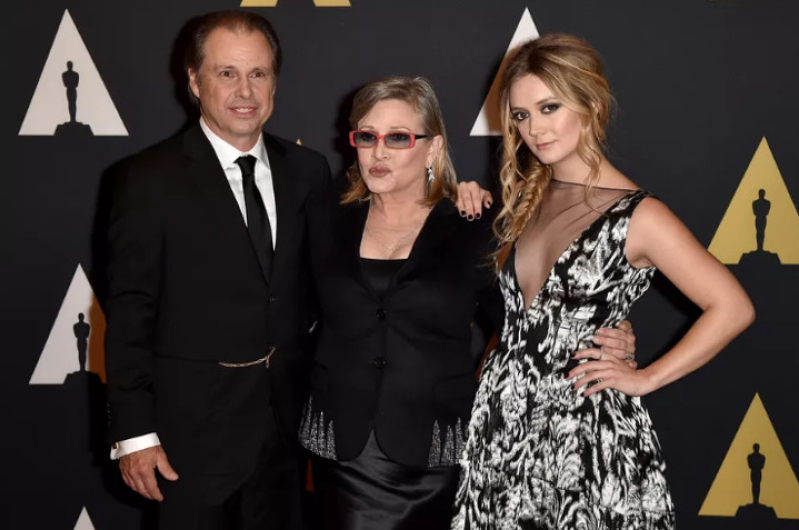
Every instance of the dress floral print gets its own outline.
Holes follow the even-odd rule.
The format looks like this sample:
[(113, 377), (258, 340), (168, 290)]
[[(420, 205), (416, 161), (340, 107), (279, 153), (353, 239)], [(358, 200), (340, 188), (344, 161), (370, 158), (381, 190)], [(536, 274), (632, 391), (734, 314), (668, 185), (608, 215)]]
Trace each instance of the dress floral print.
[(559, 257), (530, 306), (526, 307), (515, 269), (515, 248), (500, 274), (500, 285), (504, 296), (506, 315), (500, 343), (485, 362), (462, 457), (462, 476), (456, 501), (453, 529), (595, 529), (630, 530), (674, 528), (674, 511), (664, 474), (665, 464), (649, 415), (638, 398), (607, 389), (584, 398), (565, 377), (576, 362), (570, 359), (576, 350), (591, 346), (594, 334), (600, 327), (616, 327), (628, 314), (632, 304), (648, 289), (655, 268), (636, 269), (626, 260), (625, 245), (628, 226), (635, 207), (650, 194), (640, 191), (627, 192), (583, 231)]

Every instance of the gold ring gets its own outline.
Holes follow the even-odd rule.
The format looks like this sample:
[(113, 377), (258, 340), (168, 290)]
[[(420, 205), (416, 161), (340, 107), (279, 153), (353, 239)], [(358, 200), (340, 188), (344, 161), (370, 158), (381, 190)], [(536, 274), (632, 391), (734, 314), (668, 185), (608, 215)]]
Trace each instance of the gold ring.
[(600, 347), (600, 355), (598, 359), (599, 360), (601, 361), (604, 353), (604, 345)]

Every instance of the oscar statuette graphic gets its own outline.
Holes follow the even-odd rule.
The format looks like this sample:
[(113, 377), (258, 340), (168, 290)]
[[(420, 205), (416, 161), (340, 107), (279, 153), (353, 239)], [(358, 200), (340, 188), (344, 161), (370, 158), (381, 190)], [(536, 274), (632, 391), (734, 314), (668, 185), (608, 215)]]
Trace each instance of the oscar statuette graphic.
[(69, 121), (58, 125), (55, 132), (55, 136), (91, 137), (93, 133), (89, 125), (77, 121), (78, 89), (80, 78), (79, 72), (75, 71), (73, 61), (66, 61), (67, 70), (62, 73), (62, 80), (66, 90), (66, 94), (69, 116)]

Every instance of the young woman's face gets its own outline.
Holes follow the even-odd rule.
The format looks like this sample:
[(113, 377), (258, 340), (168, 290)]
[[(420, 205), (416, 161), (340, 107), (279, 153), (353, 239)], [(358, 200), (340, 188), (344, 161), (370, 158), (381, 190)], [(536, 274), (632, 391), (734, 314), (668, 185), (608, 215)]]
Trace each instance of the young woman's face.
[(529, 74), (517, 80), (511, 85), (509, 97), (510, 113), (524, 142), (541, 163), (556, 168), (579, 158), (577, 150), (581, 129), (580, 115), (567, 107), (539, 77)]

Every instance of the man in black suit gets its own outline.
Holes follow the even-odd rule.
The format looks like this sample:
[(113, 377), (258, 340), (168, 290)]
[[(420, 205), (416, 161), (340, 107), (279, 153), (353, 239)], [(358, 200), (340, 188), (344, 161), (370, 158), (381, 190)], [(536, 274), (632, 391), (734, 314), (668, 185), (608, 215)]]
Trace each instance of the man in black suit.
[(277, 36), (265, 18), (243, 11), (225, 11), (198, 18), (186, 58), (189, 87), (201, 110), (200, 122), (186, 132), (139, 153), (122, 165), (114, 185), (109, 232), (110, 247), (108, 317), (106, 336), (110, 437), (125, 483), (146, 498), (159, 501), (159, 521), (161, 528), (258, 528), (288, 530), (300, 527), (300, 493), (305, 475), (295, 441), (308, 366), (309, 327), (312, 321), (307, 273), (306, 207), (309, 197), (329, 186), (330, 170), (322, 155), (262, 132), (262, 126), (270, 116), (281, 57)]

